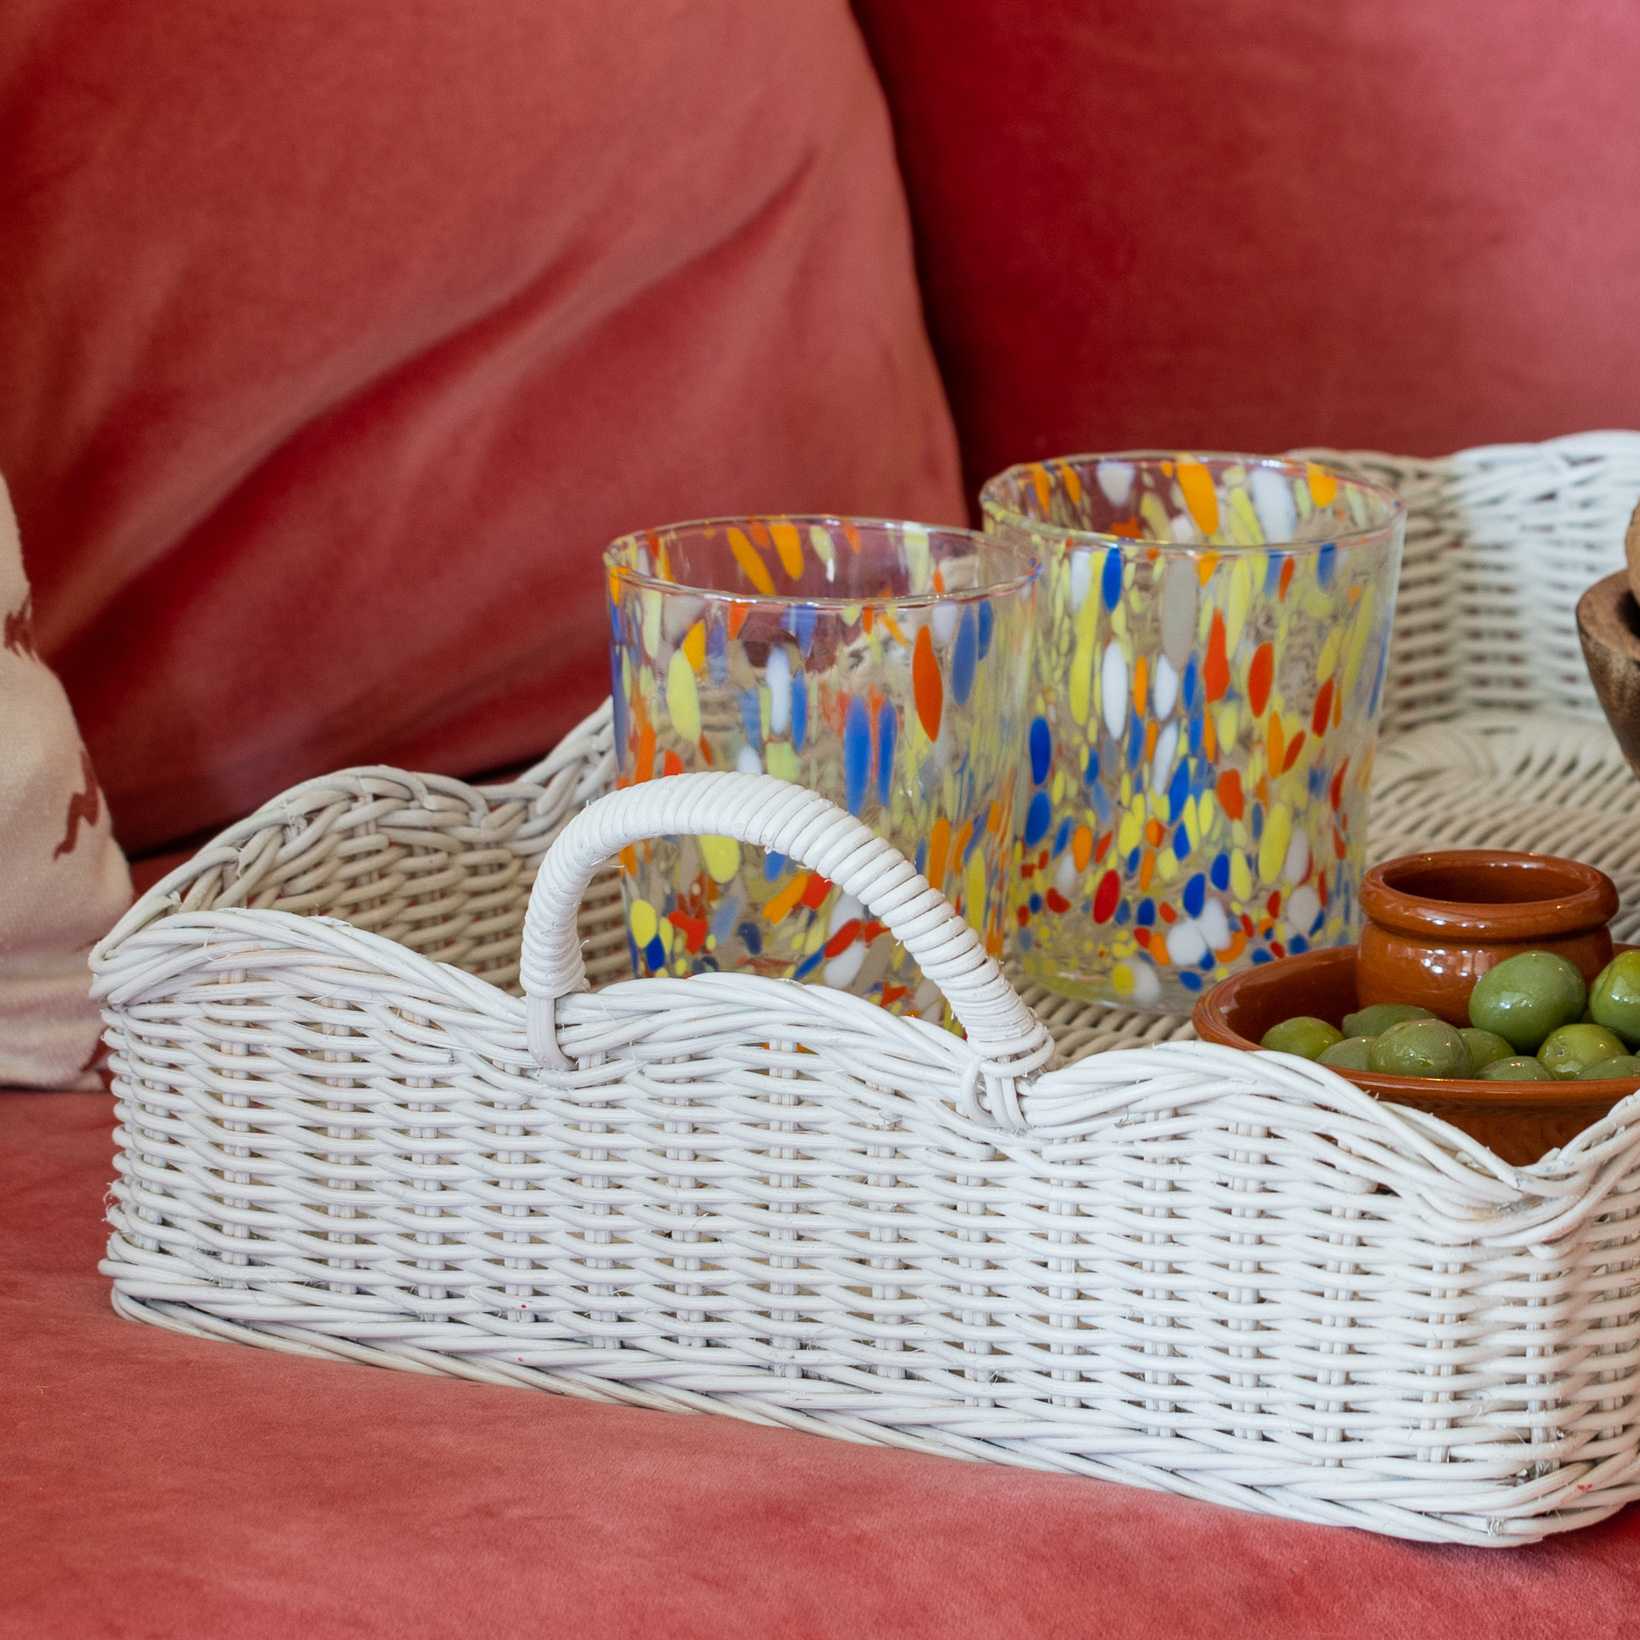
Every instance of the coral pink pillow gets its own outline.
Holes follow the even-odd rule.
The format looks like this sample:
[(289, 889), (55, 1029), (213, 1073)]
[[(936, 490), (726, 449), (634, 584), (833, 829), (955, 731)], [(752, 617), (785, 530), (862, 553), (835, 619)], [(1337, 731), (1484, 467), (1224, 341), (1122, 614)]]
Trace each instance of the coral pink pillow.
[(1640, 190), (1631, 185), (1640, 85), (1640, 4), (1618, 0), (1552, 6), (1537, 0), (1329, 0), (949, 0), (944, 4), (855, 0), (891, 104), (919, 235), (929, 315), (952, 394), (972, 483), (1012, 462), (1065, 451), (1142, 447), (1274, 450), (1316, 444), (1425, 453), (1639, 423)]
[(887, 115), (844, 0), (775, 7), (756, 0), (471, 0), (452, 6), (335, 5), (332, 0), (178, 0), (161, 7), (87, 7), (72, 0), (7, 0), (0, 21), (0, 356), (0, 453), (31, 550), (40, 644), (67, 684), (126, 844), (145, 847), (230, 817), (299, 777), (363, 759), (472, 772), (539, 752), (606, 691), (598, 549), (616, 532), (681, 516), (740, 509), (836, 509), (949, 519), (962, 513), (950, 421), (924, 337)]
[(0, 480), (0, 1087), (64, 1088), (89, 1085), (100, 1019), (90, 999), (86, 951), (130, 904), (131, 884), (124, 857), (112, 839), (93, 764), (83, 747), (61, 685), (36, 654), (30, 592), (6, 485)]

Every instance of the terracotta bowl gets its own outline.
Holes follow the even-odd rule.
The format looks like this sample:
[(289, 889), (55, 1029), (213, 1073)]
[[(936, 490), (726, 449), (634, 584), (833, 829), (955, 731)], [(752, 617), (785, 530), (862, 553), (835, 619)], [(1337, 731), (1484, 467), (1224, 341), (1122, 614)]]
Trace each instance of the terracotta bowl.
[(1591, 983), (1614, 954), (1608, 923), (1620, 906), (1612, 880), (1594, 867), (1563, 857), (1498, 850), (1454, 850), (1403, 856), (1368, 871), (1361, 880), (1360, 903), (1365, 921), (1359, 951), (1357, 982), (1360, 1004), (1397, 1001), (1419, 1005), (1457, 1025), (1466, 1025), (1469, 996), (1480, 976), (1506, 957), (1527, 950), (1551, 950), (1572, 962)]
[[(1634, 1083), (1618, 1081), (1497, 1082), (1474, 1079), (1427, 1080), (1345, 1070), (1339, 1074), (1374, 1096), (1435, 1114), (1485, 1144), (1507, 1163), (1524, 1166), (1566, 1142), (1636, 1090)], [(1201, 1039), (1253, 1052), (1266, 1029), (1284, 1018), (1307, 1013), (1336, 1024), (1362, 1004), (1357, 985), (1357, 947), (1343, 947), (1310, 952), (1246, 970), (1223, 981), (1200, 999), (1192, 1016)]]
[(1594, 584), (1580, 599), (1576, 613), (1580, 639), (1591, 682), (1613, 733), (1631, 767), (1640, 775), (1640, 612), (1627, 574), (1621, 571)]

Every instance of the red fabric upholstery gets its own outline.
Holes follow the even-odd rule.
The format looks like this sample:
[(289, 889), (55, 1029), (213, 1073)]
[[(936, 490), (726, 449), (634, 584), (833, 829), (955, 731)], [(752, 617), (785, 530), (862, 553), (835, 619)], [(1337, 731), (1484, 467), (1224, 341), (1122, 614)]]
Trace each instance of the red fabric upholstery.
[[(715, 508), (827, 506), (951, 517), (957, 503), (947, 425), (919, 333), (879, 101), (837, 5), (763, 7), (750, 0), (490, 0), (481, 8), (9, 0), (0, 10), (0, 358), (0, 455), (22, 512), (47, 652), (63, 667), (128, 840), (168, 836), (224, 817), (301, 774), (366, 755), (467, 770), (545, 746), (602, 686), (592, 554), (617, 528)], [(1253, 1517), (1112, 1486), (201, 1342), (117, 1320), (95, 1269), (111, 1146), (105, 1097), (0, 1093), (0, 1472), (6, 1488), (0, 1636), (291, 1636), (993, 1636), (1431, 1640), (1628, 1634), (1640, 1568), (1640, 1515), (1513, 1553), (1428, 1549)], [(962, 0), (931, 8), (862, 0), (916, 189), (926, 280), (976, 479), (1014, 457), (1091, 444), (1337, 442), (1426, 449), (1633, 418), (1636, 206), (1613, 167), (1632, 104), (1637, 32), (1620, 0), (1563, 14), (1514, 0), (1469, 14), (1400, 0), (1313, 6)]]
[(855, 0), (889, 95), (914, 218), (929, 321), (959, 424), (970, 488), (1009, 462), (1065, 451), (1154, 445), (1273, 450), (1307, 442), (1428, 453), (1497, 440), (1538, 439), (1582, 428), (1635, 425), (1640, 372), (1640, 194), (1617, 180), (1640, 135), (1640, 10), (1627, 0), (1580, 0), (1562, 8), (1515, 0), (1468, 7), (1453, 0), (1242, 0), (945, 0)]
[(69, 689), (124, 843), (141, 848), (229, 819), (297, 779), (365, 759), (466, 773), (541, 753), (608, 689), (598, 550), (617, 531), (732, 509), (838, 510), (949, 519), (962, 513), (951, 427), (920, 320), (903, 200), (881, 95), (844, 0), (775, 9), (751, 0), (495, 0), (451, 6), (188, 0), (153, 8), (71, 0), (9, 0), (0, 10), (0, 468), (12, 485), (35, 586), (40, 644)]
[(1100, 1483), (862, 1447), (710, 1417), (649, 1413), (195, 1340), (116, 1318), (94, 1267), (104, 1237), (100, 1197), (111, 1174), (109, 1102), (102, 1095), (5, 1093), (0, 1107), (0, 1468), (6, 1476), (6, 1546), (0, 1558), (0, 1634), (38, 1640), (174, 1635), (365, 1640), (554, 1633), (590, 1640), (666, 1637), (1042, 1637), (1177, 1640), (1251, 1633), (1269, 1640), (1533, 1640), (1574, 1629), (1583, 1640), (1630, 1634), (1640, 1566), (1640, 1511), (1540, 1547), (1504, 1552), (1416, 1547), (1349, 1531), (1304, 1527)]

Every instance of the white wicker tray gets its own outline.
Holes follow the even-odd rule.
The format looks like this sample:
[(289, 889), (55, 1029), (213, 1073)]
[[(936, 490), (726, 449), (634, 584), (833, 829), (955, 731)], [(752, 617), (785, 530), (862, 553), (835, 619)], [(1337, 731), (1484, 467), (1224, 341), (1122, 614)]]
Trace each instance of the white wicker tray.
[[(1515, 1544), (1600, 1519), (1640, 1493), (1640, 1096), (1532, 1167), (1515, 1169), (1435, 1118), (1377, 1103), (1319, 1067), (1180, 1042), (1181, 1022), (1092, 1011), (1032, 992), (1022, 1002), (939, 898), (844, 815), (756, 776), (681, 777), (610, 797), (564, 825), (609, 779), (607, 723), (597, 718), (515, 785), (486, 789), (389, 770), (355, 771), (299, 787), (232, 829), (146, 896), (94, 955), (113, 1055), (120, 1153), (106, 1269), (121, 1313), (202, 1335), (660, 1407), (715, 1410), (817, 1432), (1103, 1476), (1256, 1509), (1426, 1539)], [(628, 837), (693, 827), (743, 832), (852, 885), (940, 981), (970, 1028), (965, 1041), (825, 989), (726, 976), (630, 981), (614, 884), (593, 869)], [(1542, 666), (1549, 715), (1503, 714), (1450, 692), (1448, 722), (1430, 722), (1429, 691), (1398, 671), (1391, 709), (1425, 723), (1385, 747), (1375, 784), (1374, 853), (1462, 841), (1573, 848), (1618, 878), (1631, 938), (1640, 904), (1636, 787), (1607, 735)], [(1415, 629), (1429, 564), (1417, 559), (1402, 595)], [(1046, 1069), (1050, 1032), (1067, 1064)]]

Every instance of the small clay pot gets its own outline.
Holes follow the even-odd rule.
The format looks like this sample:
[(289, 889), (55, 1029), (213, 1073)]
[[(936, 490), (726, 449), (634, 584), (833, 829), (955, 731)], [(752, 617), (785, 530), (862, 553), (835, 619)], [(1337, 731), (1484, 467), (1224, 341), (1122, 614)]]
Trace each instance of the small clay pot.
[(1372, 869), (1364, 875), (1359, 896), (1364, 918), (1356, 976), (1360, 1004), (1402, 1002), (1420, 1005), (1456, 1025), (1468, 1024), (1468, 999), (1479, 977), (1509, 955), (1528, 950), (1551, 950), (1572, 962), (1590, 983), (1614, 955), (1608, 923), (1619, 907), (1618, 893), (1611, 879), (1594, 867), (1565, 858), (1511, 851), (1458, 850), (1404, 856)]

